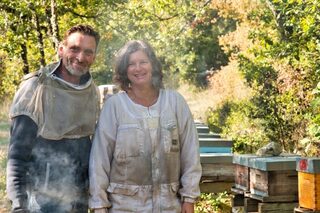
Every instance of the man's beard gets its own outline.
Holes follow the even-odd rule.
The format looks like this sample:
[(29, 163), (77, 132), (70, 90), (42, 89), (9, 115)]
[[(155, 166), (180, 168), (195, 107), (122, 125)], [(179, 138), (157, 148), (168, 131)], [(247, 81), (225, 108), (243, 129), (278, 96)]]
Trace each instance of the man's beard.
[(87, 69), (83, 70), (76, 70), (72, 67), (70, 58), (67, 58), (67, 63), (65, 67), (68, 73), (71, 75), (80, 77), (81, 76), (88, 72), (88, 70)]

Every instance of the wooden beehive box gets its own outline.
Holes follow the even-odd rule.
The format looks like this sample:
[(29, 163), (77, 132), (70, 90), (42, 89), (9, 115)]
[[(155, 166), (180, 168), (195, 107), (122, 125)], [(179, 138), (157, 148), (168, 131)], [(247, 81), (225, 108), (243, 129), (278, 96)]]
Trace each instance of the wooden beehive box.
[(209, 180), (218, 181), (234, 181), (234, 165), (232, 164), (233, 154), (231, 153), (200, 153), (200, 159), (202, 167), (202, 178)]
[(209, 127), (203, 124), (196, 124), (196, 128), (198, 133), (209, 133), (210, 132)]
[(198, 137), (201, 138), (221, 138), (220, 134), (214, 133), (198, 133)]
[(233, 143), (234, 141), (232, 140), (220, 138), (200, 138), (199, 136), (200, 153), (231, 153), (232, 151)]
[(320, 210), (320, 158), (298, 158), (297, 161), (296, 168), (298, 172), (298, 186), (299, 202), (299, 206), (304, 208), (311, 209), (316, 211)]
[(253, 154), (235, 154), (233, 158), (233, 164), (235, 164), (235, 188), (242, 190), (245, 192), (249, 191), (250, 189), (250, 173), (249, 160), (255, 158), (259, 157), (258, 156)]
[(200, 186), (201, 192), (207, 192), (205, 193), (214, 192), (218, 192), (230, 190), (233, 184), (234, 180), (234, 166), (232, 162), (233, 157), (233, 153), (200, 153), (200, 158), (202, 169), (202, 176)]
[(296, 160), (297, 156), (293, 157), (270, 157), (258, 158), (250, 159), (249, 163), (250, 171), (250, 194), (257, 197), (261, 198), (262, 201), (271, 202), (275, 202), (298, 201), (298, 175), (296, 169)]

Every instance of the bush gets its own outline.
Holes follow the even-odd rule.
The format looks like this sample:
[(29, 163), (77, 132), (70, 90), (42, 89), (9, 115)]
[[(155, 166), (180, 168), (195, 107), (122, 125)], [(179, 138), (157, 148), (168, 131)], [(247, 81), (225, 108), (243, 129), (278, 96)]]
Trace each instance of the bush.
[(196, 204), (195, 211), (197, 213), (205, 213), (222, 212), (220, 213), (227, 212), (231, 212), (230, 195), (226, 193), (228, 192), (223, 192), (221, 193), (216, 193), (218, 194), (212, 193), (201, 193), (200, 199), (199, 200)]
[(256, 118), (252, 117), (253, 106), (249, 102), (245, 101), (233, 102), (227, 101), (220, 106), (215, 110), (209, 109), (207, 115), (207, 119), (208, 125), (211, 131), (221, 133), (225, 137), (230, 137), (234, 140), (234, 144), (233, 151), (240, 153), (252, 153), (256, 151), (259, 147), (265, 145), (269, 141), (264, 131), (261, 120)]

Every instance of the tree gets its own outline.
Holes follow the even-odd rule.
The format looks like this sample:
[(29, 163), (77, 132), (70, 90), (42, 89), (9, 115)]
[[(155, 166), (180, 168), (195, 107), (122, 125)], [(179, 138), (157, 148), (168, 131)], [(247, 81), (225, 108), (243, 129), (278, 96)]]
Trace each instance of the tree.
[(317, 12), (320, 5), (318, 1), (300, 1), (296, 0), (285, 2), (273, 0), (267, 2), (265, 9), (256, 12), (250, 19), (254, 21), (256, 19), (261, 21), (252, 31), (251, 38), (255, 45), (249, 52), (240, 55), (240, 68), (243, 72), (249, 85), (256, 91), (256, 95), (252, 99), (256, 106), (253, 116), (263, 118), (265, 122), (265, 130), (268, 134), (270, 139), (276, 141), (281, 142), (284, 148), (288, 151), (292, 151), (299, 146), (299, 141), (307, 135), (306, 128), (310, 120), (304, 115), (310, 114), (312, 96), (311, 92), (319, 80), (317, 73), (319, 69), (319, 50), (316, 45), (319, 41), (319, 27), (316, 23), (320, 21)]

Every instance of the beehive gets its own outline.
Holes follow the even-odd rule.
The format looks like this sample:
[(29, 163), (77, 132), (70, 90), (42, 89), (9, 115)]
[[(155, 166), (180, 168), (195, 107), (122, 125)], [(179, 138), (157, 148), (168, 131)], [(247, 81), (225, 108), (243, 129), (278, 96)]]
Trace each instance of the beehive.
[(316, 211), (320, 210), (320, 158), (298, 158), (296, 163), (298, 174), (298, 186), (299, 202), (299, 206), (304, 208), (311, 209), (315, 211)]
[(250, 159), (249, 163), (250, 171), (250, 193), (257, 196), (262, 197), (266, 197), (270, 200), (279, 202), (286, 201), (298, 201), (298, 177), (296, 169), (296, 156), (294, 157), (270, 157), (258, 158)]
[(199, 137), (200, 152), (203, 153), (230, 153), (232, 152), (233, 140), (226, 139), (220, 138), (201, 138)]
[(218, 192), (230, 190), (234, 182), (234, 166), (232, 162), (233, 154), (231, 153), (200, 153), (200, 159), (202, 167), (202, 174), (200, 186), (201, 192), (209, 193), (210, 192)]
[(250, 173), (249, 160), (255, 158), (259, 157), (258, 156), (253, 154), (235, 154), (233, 158), (233, 164), (235, 164), (235, 187), (238, 189), (240, 189), (246, 192), (250, 190)]

